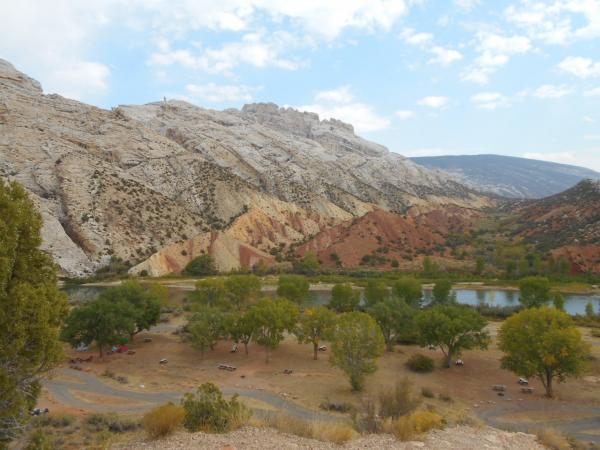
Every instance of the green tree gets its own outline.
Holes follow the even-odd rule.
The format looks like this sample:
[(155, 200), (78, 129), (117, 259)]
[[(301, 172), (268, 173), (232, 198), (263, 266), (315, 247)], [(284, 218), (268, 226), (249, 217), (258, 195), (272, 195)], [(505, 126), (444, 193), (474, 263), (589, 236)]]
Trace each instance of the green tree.
[(366, 375), (373, 373), (377, 370), (375, 359), (384, 353), (385, 343), (381, 330), (373, 318), (366, 313), (356, 312), (349, 312), (340, 315), (333, 330), (331, 346), (332, 351), (330, 361), (332, 365), (341, 369), (347, 374), (353, 390), (358, 391), (363, 389)]
[(477, 348), (486, 349), (489, 343), (489, 335), (484, 329), (486, 325), (486, 321), (477, 311), (465, 306), (443, 304), (434, 306), (419, 313), (416, 318), (416, 322), (420, 335), (421, 345), (433, 345), (441, 349), (446, 358), (446, 367), (450, 367), (453, 358), (460, 356), (462, 351)]
[(49, 256), (39, 249), (41, 242), (40, 232), (42, 221), (24, 189), (16, 183), (5, 185), (0, 179), (0, 448), (12, 439), (21, 429), (28, 416), (27, 411), (35, 405), (41, 389), (40, 378), (62, 360), (61, 346), (58, 340), (60, 328), (67, 310), (66, 296), (58, 290), (56, 267)]
[(261, 291), (261, 284), (260, 279), (255, 275), (230, 275), (225, 282), (225, 286), (230, 295), (230, 299), (235, 306), (240, 307), (246, 306), (257, 299)]
[(423, 260), (423, 274), (427, 277), (433, 276), (438, 272), (439, 268), (437, 264), (428, 256), (426, 256)]
[(553, 304), (555, 308), (561, 311), (564, 311), (565, 307), (565, 297), (561, 293), (557, 292), (553, 294)]
[(520, 297), (520, 302), (525, 308), (538, 307), (542, 306), (550, 301), (550, 283), (548, 279), (544, 277), (534, 276), (523, 278), (519, 281)]
[(193, 259), (184, 269), (184, 274), (191, 276), (206, 276), (213, 275), (217, 274), (216, 266), (213, 258), (208, 254), (203, 254)]
[(511, 260), (506, 261), (505, 265), (505, 269), (506, 277), (508, 278), (512, 278), (515, 274), (517, 266), (516, 265), (515, 261), (511, 259)]
[(148, 330), (153, 326), (157, 324), (160, 318), (161, 305), (164, 300), (164, 292), (158, 288), (151, 285), (145, 287), (135, 281), (125, 281), (119, 286), (111, 287), (102, 291), (99, 297), (110, 302), (119, 303), (128, 307), (123, 307), (123, 314), (128, 314), (133, 323), (133, 328), (130, 333), (130, 340), (133, 340), (133, 336), (144, 330)]
[(297, 265), (297, 269), (300, 273), (308, 275), (313, 275), (319, 272), (320, 267), (320, 263), (317, 256), (315, 252), (309, 251), (304, 256)]
[(448, 280), (440, 280), (435, 283), (433, 290), (433, 304), (445, 304), (454, 302), (455, 298), (452, 294), (452, 283)]
[(333, 286), (331, 293), (331, 299), (329, 305), (330, 308), (338, 312), (349, 312), (356, 309), (360, 301), (360, 292), (354, 290), (350, 284), (337, 284)]
[(402, 333), (408, 333), (413, 325), (416, 311), (406, 304), (404, 300), (396, 298), (387, 298), (377, 303), (368, 309), (368, 313), (374, 318), (380, 327), (386, 344), (386, 350), (390, 353), (393, 349), (393, 345)]
[(584, 342), (580, 333), (569, 316), (565, 313), (554, 308), (542, 307), (523, 310), (509, 318), (503, 323), (498, 335), (499, 347), (505, 354), (502, 360), (502, 367), (524, 377), (538, 377), (546, 390), (547, 397), (553, 397), (553, 381), (564, 382), (568, 376), (576, 376), (582, 373), (590, 349), (588, 344)]
[(263, 299), (251, 308), (249, 313), (252, 321), (255, 327), (255, 342), (265, 348), (265, 359), (267, 363), (269, 362), (270, 352), (278, 347), (280, 343), (284, 338), (284, 332), (293, 332), (298, 314), (298, 306), (294, 303), (286, 299)]
[(227, 315), (225, 323), (225, 328), (230, 337), (237, 343), (242, 342), (245, 348), (245, 354), (248, 355), (248, 346), (256, 330), (256, 325), (252, 315), (249, 311), (244, 313), (238, 312), (233, 312)]
[(370, 279), (368, 282), (364, 292), (364, 296), (367, 307), (370, 307), (383, 300), (390, 297), (391, 293), (387, 285), (382, 281)]
[(586, 316), (589, 318), (593, 318), (595, 317), (595, 313), (593, 305), (590, 301), (586, 305), (585, 310)]
[(121, 299), (115, 300), (108, 297), (101, 296), (96, 299), (72, 310), (66, 320), (65, 326), (61, 334), (61, 338), (73, 346), (81, 344), (91, 345), (94, 341), (98, 347), (100, 359), (104, 354), (104, 349), (108, 346), (125, 343), (127, 339), (135, 329), (135, 313), (131, 305)]
[(189, 332), (191, 341), (193, 347), (201, 352), (202, 358), (207, 349), (214, 350), (218, 340), (223, 337), (225, 330), (225, 314), (217, 308), (210, 306), (202, 305), (197, 310), (190, 320), (187, 326), (187, 331)]
[(280, 297), (290, 300), (299, 305), (300, 305), (308, 298), (310, 285), (306, 278), (304, 276), (296, 275), (281, 275), (279, 278), (277, 293)]
[(475, 274), (478, 275), (482, 275), (485, 269), (485, 260), (483, 257), (479, 257), (476, 259), (475, 270)]
[(393, 286), (393, 293), (396, 297), (405, 301), (409, 306), (416, 307), (420, 306), (422, 298), (422, 286), (420, 281), (414, 278), (404, 277), (396, 281)]
[(336, 320), (336, 316), (334, 312), (327, 308), (322, 306), (311, 308), (307, 308), (300, 317), (299, 322), (295, 332), (299, 343), (313, 344), (314, 360), (318, 360), (318, 350), (321, 340), (328, 338)]
[(226, 308), (230, 307), (229, 303), (228, 292), (226, 288), (224, 280), (221, 278), (208, 278), (197, 281), (195, 287), (195, 291), (189, 296), (195, 307), (203, 305), (215, 307)]

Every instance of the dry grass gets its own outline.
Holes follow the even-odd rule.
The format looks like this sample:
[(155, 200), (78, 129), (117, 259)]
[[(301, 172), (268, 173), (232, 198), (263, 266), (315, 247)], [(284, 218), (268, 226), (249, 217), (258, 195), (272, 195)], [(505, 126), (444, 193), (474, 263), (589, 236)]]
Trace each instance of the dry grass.
[(266, 427), (273, 428), (281, 432), (307, 438), (310, 438), (326, 442), (330, 442), (340, 444), (347, 442), (358, 437), (358, 433), (348, 424), (340, 422), (305, 421), (284, 415), (270, 415), (262, 419), (251, 418), (250, 425), (258, 427)]
[(540, 443), (545, 446), (552, 450), (571, 450), (572, 447), (568, 440), (558, 431), (552, 428), (546, 428), (541, 430), (537, 430), (535, 433)]
[(409, 441), (414, 439), (420, 435), (427, 432), (432, 429), (441, 429), (445, 426), (445, 421), (443, 417), (435, 412), (427, 411), (418, 411), (409, 415), (403, 416), (397, 419), (384, 422), (383, 429), (384, 431), (392, 434), (398, 439), (402, 441)]
[(152, 410), (145, 415), (142, 420), (142, 424), (146, 432), (150, 438), (155, 439), (169, 435), (181, 427), (185, 416), (185, 412), (183, 408), (172, 403), (167, 403)]

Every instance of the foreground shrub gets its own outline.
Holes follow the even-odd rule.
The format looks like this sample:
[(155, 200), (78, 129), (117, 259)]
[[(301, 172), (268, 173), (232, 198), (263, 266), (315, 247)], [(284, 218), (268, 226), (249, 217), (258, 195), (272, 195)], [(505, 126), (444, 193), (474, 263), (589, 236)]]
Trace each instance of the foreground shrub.
[(42, 430), (38, 429), (33, 432), (24, 450), (51, 450), (54, 448), (50, 441), (48, 437)]
[(145, 415), (142, 420), (142, 425), (150, 438), (154, 439), (168, 435), (172, 433), (180, 427), (183, 423), (185, 415), (185, 412), (183, 408), (172, 403), (167, 403), (167, 404), (157, 407), (152, 410)]
[(43, 427), (64, 428), (69, 426), (73, 424), (75, 420), (74, 416), (67, 414), (45, 414), (35, 417), (32, 421), (32, 425), (35, 427)]
[(122, 433), (137, 430), (141, 425), (140, 423), (132, 419), (120, 417), (115, 414), (91, 414), (86, 418), (85, 422), (91, 430), (96, 432), (105, 431), (109, 431), (115, 433)]
[(359, 435), (350, 425), (342, 422), (311, 422), (305, 421), (289, 416), (278, 414), (273, 414), (265, 417), (260, 421), (252, 423), (255, 426), (264, 426), (275, 429), (281, 432), (307, 438), (315, 439), (326, 442), (332, 442), (338, 444), (342, 444), (355, 438)]
[(569, 450), (573, 448), (569, 442), (561, 433), (554, 429), (550, 428), (539, 430), (535, 432), (535, 433), (539, 442), (546, 447), (552, 450)]
[(421, 373), (425, 373), (432, 372), (434, 368), (434, 363), (433, 359), (425, 355), (421, 354), (414, 354), (408, 359), (406, 363), (406, 367), (410, 370), (414, 372)]
[(237, 394), (233, 396), (231, 400), (227, 401), (218, 387), (212, 383), (204, 383), (197, 390), (195, 394), (189, 393), (185, 395), (182, 404), (185, 411), (184, 426), (188, 431), (194, 432), (199, 431), (223, 433), (240, 427), (250, 418), (251, 413), (245, 405), (237, 400)]
[(383, 418), (390, 418), (395, 419), (405, 415), (415, 410), (420, 403), (420, 399), (412, 395), (412, 387), (410, 382), (406, 377), (404, 379), (398, 382), (391, 393), (388, 391), (379, 393), (379, 416)]
[(384, 430), (393, 434), (401, 441), (407, 441), (412, 440), (419, 435), (427, 432), (432, 429), (441, 429), (445, 426), (445, 421), (443, 417), (436, 413), (428, 411), (418, 411), (409, 415), (398, 418), (398, 419), (386, 422)]

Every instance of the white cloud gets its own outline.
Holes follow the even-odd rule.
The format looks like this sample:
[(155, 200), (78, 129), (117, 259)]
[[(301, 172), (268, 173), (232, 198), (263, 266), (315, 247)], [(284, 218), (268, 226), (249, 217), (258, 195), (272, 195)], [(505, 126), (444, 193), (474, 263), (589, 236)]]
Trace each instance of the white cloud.
[(302, 65), (302, 61), (284, 58), (282, 54), (290, 49), (301, 45), (294, 35), (286, 32), (279, 32), (267, 34), (263, 31), (243, 35), (240, 41), (226, 43), (220, 48), (201, 48), (196, 54), (187, 49), (171, 50), (163, 44), (162, 51), (154, 53), (150, 56), (149, 63), (156, 66), (168, 66), (176, 64), (189, 69), (200, 70), (211, 73), (231, 75), (233, 70), (240, 65), (245, 64), (260, 68), (270, 66), (288, 70), (296, 70)]
[(600, 86), (586, 91), (585, 91), (584, 95), (588, 97), (600, 97)]
[(351, 88), (349, 85), (345, 85), (332, 90), (318, 92), (315, 97), (316, 102), (325, 102), (346, 103), (350, 102), (355, 98), (351, 92)]
[(591, 39), (600, 37), (600, 3), (596, 0), (556, 0), (554, 1), (522, 1), (518, 6), (512, 5), (505, 10), (505, 15), (509, 22), (523, 29), (530, 38), (550, 44), (556, 44), (565, 45), (583, 39)]
[(547, 84), (539, 87), (533, 93), (534, 96), (543, 99), (555, 99), (563, 97), (573, 92), (573, 89), (567, 86), (563, 85), (558, 86), (554, 85)]
[(436, 109), (441, 109), (446, 107), (449, 105), (450, 99), (444, 96), (426, 96), (418, 101), (417, 104), (421, 106), (425, 106), (430, 107)]
[(475, 104), (478, 108), (490, 110), (494, 110), (501, 107), (505, 107), (509, 105), (509, 101), (503, 94), (496, 92), (481, 92), (471, 97), (471, 102)]
[(462, 73), (461, 78), (464, 81), (473, 82), (477, 84), (487, 84), (492, 74), (494, 73), (501, 67), (508, 63), (510, 56), (515, 55), (528, 53), (532, 48), (531, 40), (528, 37), (516, 35), (510, 36), (506, 36), (486, 31), (477, 33), (478, 43), (476, 47), (479, 54), (472, 64)]
[(406, 120), (414, 117), (415, 116), (415, 112), (411, 110), (399, 110), (395, 113), (398, 118), (402, 120)]
[(252, 101), (254, 92), (256, 92), (260, 88), (243, 85), (218, 85), (214, 83), (200, 84), (190, 84), (186, 85), (186, 91), (193, 97), (211, 103), (240, 102), (238, 101), (247, 102)]
[(454, 0), (454, 4), (461, 9), (468, 12), (475, 8), (477, 6), (481, 3), (481, 0)]
[(378, 114), (374, 110), (371, 106), (355, 100), (355, 98), (351, 91), (351, 86), (345, 85), (331, 90), (318, 92), (314, 97), (315, 103), (296, 107), (302, 111), (308, 111), (317, 113), (321, 119), (337, 119), (352, 125), (358, 133), (378, 131), (389, 127), (390, 123), (389, 119)]
[(584, 121), (582, 122), (591, 123), (595, 123), (595, 121), (592, 117), (588, 116), (583, 116), (582, 120)]
[(439, 46), (434, 46), (428, 51), (435, 56), (428, 61), (433, 64), (433, 63), (438, 64), (442, 66), (448, 66), (454, 62), (461, 60), (463, 56), (459, 51), (451, 49), (444, 48)]
[(562, 71), (583, 79), (600, 76), (600, 62), (594, 62), (592, 59), (583, 57), (573, 57), (571, 56), (566, 58), (558, 64), (558, 68)]
[(411, 45), (423, 45), (428, 43), (432, 41), (434, 36), (430, 33), (426, 32), (417, 32), (412, 28), (406, 28), (400, 33), (399, 37), (407, 43)]

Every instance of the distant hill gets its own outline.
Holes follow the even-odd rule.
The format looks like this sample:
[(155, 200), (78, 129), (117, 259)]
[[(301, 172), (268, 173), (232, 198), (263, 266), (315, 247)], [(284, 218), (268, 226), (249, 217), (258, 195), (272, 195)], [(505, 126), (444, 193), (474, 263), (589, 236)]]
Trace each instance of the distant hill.
[(600, 179), (600, 173), (586, 168), (537, 160), (497, 155), (465, 155), (459, 156), (420, 157), (411, 158), (414, 162), (429, 168), (440, 169), (452, 175), (463, 184), (474, 189), (510, 198), (541, 198), (561, 192), (572, 187), (584, 179)]

